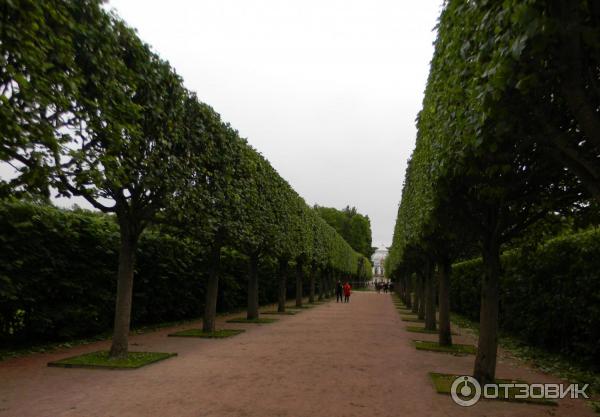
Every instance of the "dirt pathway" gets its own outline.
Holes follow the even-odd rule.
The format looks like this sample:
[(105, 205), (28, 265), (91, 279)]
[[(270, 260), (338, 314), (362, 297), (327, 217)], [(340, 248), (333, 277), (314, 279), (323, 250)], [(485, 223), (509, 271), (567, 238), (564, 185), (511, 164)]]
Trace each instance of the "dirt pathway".
[[(354, 293), (350, 304), (327, 303), (293, 316), (280, 316), (277, 323), (267, 325), (231, 324), (218, 323), (222, 327), (249, 329), (246, 333), (229, 339), (215, 340), (164, 337), (175, 328), (132, 337), (132, 350), (177, 352), (179, 356), (138, 370), (122, 371), (48, 368), (46, 362), (85, 352), (106, 348), (109, 342), (102, 342), (50, 354), (39, 354), (0, 362), (0, 416), (31, 417), (155, 416), (174, 417), (234, 416), (255, 417), (418, 416), (595, 416), (581, 401), (564, 401), (557, 407), (484, 401), (468, 409), (454, 405), (449, 396), (436, 394), (427, 376), (428, 371), (469, 374), (474, 358), (417, 351), (411, 345), (411, 339), (435, 340), (435, 336), (408, 333), (394, 308), (389, 294)], [(498, 377), (522, 378), (532, 382), (559, 382), (552, 378), (511, 363), (499, 363)]]

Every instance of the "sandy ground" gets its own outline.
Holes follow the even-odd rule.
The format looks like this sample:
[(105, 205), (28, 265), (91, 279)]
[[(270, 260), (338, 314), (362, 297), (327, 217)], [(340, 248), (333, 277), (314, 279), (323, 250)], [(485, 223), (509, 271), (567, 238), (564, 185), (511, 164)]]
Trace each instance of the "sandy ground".
[[(588, 407), (580, 400), (562, 400), (557, 407), (489, 401), (482, 401), (470, 408), (459, 407), (447, 396), (435, 393), (427, 373), (431, 371), (462, 374), (470, 374), (474, 356), (459, 357), (440, 353), (416, 351), (411, 343), (412, 339), (435, 340), (435, 336), (407, 332), (388, 294), (354, 293), (349, 304), (331, 302), (291, 316), (272, 316), (280, 319), (277, 323), (265, 325), (225, 324), (221, 317), (219, 327), (246, 328), (248, 332), (232, 338), (219, 340), (165, 337), (168, 332), (194, 326), (187, 325), (131, 337), (131, 350), (177, 352), (180, 356), (136, 370), (122, 371), (48, 368), (46, 362), (108, 347), (107, 341), (47, 354), (38, 354), (0, 362), (0, 416), (30, 417), (155, 416), (234, 416), (255, 417), (418, 416), (596, 416)], [(560, 381), (505, 358), (498, 364), (498, 378), (519, 378), (538, 383)], [(468, 335), (455, 337), (456, 342), (473, 341)]]

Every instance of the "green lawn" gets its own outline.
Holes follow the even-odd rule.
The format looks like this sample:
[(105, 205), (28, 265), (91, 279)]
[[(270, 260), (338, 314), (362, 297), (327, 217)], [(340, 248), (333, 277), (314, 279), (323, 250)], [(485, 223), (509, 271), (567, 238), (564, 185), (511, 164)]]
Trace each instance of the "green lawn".
[(458, 354), (476, 354), (476, 347), (472, 345), (456, 344), (449, 346), (442, 346), (437, 342), (429, 341), (413, 340), (416, 349), (421, 350), (433, 351), (438, 352)]
[[(452, 383), (458, 378), (463, 375), (455, 375), (431, 372), (429, 374), (432, 381), (437, 392), (443, 394), (450, 394)], [(545, 399), (519, 399), (513, 398), (515, 394), (519, 393), (519, 389), (508, 389), (508, 397), (505, 396), (504, 389), (498, 389), (499, 395), (497, 400), (519, 402), (523, 402), (554, 406), (557, 405), (556, 401)], [(503, 383), (526, 383), (526, 382), (519, 380), (496, 379), (496, 383), (500, 384)]]
[(275, 311), (276, 310), (271, 311), (261, 312), (261, 314), (270, 315), (294, 315), (300, 312), (298, 311), (300, 310), (293, 310), (285, 309), (287, 310), (283, 312)]
[(108, 351), (98, 351), (47, 363), (49, 367), (82, 368), (113, 369), (136, 369), (146, 365), (170, 358), (177, 355), (177, 353), (143, 352), (129, 352), (127, 358), (121, 359), (110, 359)]
[(266, 318), (250, 319), (239, 317), (241, 318), (238, 318), (227, 320), (228, 323), (246, 323), (263, 324), (267, 324), (272, 323), (277, 321), (279, 319), (270, 318)]
[(425, 321), (424, 319), (420, 319), (416, 316), (402, 316), (401, 314), (401, 317), (402, 321), (409, 322), (420, 323), (424, 323)]
[(209, 338), (218, 338), (216, 339), (231, 337), (239, 334), (244, 332), (246, 330), (236, 329), (225, 329), (217, 330), (213, 332), (205, 332), (200, 329), (190, 329), (182, 331), (167, 335), (170, 337), (186, 337)]
[[(411, 332), (429, 334), (438, 334), (438, 330), (433, 330), (425, 329), (424, 327), (416, 326), (407, 326), (406, 329), (407, 331)], [(450, 333), (453, 335), (457, 335), (457, 333), (453, 332)]]

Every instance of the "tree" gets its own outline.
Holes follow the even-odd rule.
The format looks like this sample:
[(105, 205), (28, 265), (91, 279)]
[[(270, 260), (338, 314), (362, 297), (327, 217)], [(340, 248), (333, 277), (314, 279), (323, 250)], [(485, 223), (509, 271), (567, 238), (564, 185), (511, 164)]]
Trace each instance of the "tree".
[(350, 245), (354, 250), (362, 254), (369, 259), (373, 253), (374, 249), (371, 245), (371, 227), (369, 217), (359, 214), (354, 206), (351, 208), (348, 206), (342, 210), (315, 205), (314, 208), (322, 218), (340, 234)]
[(239, 237), (238, 232), (241, 228), (243, 204), (240, 191), (244, 186), (246, 176), (237, 168), (240, 164), (242, 142), (235, 130), (221, 121), (220, 116), (209, 106), (198, 101), (195, 95), (190, 95), (186, 101), (184, 121), (185, 134), (191, 143), (196, 143), (198, 156), (203, 157), (197, 163), (178, 197), (171, 200), (164, 217), (165, 222), (175, 227), (178, 234), (191, 238), (199, 244), (208, 247), (206, 265), (208, 276), (206, 286), (203, 316), (203, 332), (215, 332), (215, 326), (219, 281), (221, 273), (221, 250), (225, 247), (234, 243)]
[[(12, 142), (3, 148), (3, 158), (13, 158), (23, 162), (25, 168), (21, 177), (33, 187), (41, 187), (37, 172), (46, 172), (49, 184), (57, 188), (63, 196), (82, 196), (97, 210), (116, 214), (121, 236), (114, 332), (111, 357), (124, 357), (127, 353), (136, 245), (141, 233), (155, 218), (156, 214), (177, 191), (195, 164), (194, 155), (182, 132), (183, 105), (186, 94), (180, 79), (167, 63), (151, 52), (124, 23), (102, 11), (98, 2), (57, 2), (41, 12), (38, 7), (32, 23), (23, 17), (2, 34), (20, 30), (18, 24), (30, 25), (21, 42), (2, 43), (5, 48), (17, 48), (27, 43), (33, 33), (48, 33), (49, 43), (27, 48), (35, 64), (30, 74), (27, 59), (14, 67), (15, 71), (4, 84), (10, 107), (4, 114), (19, 116), (11, 128)], [(61, 40), (45, 26), (43, 17), (45, 13), (59, 17), (49, 19), (50, 25), (65, 24), (58, 34), (68, 31)], [(55, 45), (54, 58), (47, 62), (42, 62), (50, 45)], [(60, 67), (47, 79), (44, 70), (48, 65)], [(21, 57), (19, 50), (15, 49), (4, 54), (17, 59)], [(24, 100), (12, 95), (16, 88)], [(36, 25), (45, 29), (33, 30)]]
[[(517, 105), (515, 89), (505, 82), (512, 78), (513, 68), (505, 58), (507, 54), (521, 54), (521, 35), (511, 30), (511, 8), (518, 8), (517, 2), (474, 2), (455, 0), (447, 3), (440, 19), (438, 36), (422, 110), (418, 119), (419, 138), (411, 163), (415, 165), (413, 177), (407, 176), (407, 183), (423, 184), (418, 166), (426, 166), (431, 187), (409, 187), (406, 197), (411, 206), (424, 208), (416, 218), (401, 216), (410, 227), (400, 226), (399, 230), (407, 230), (393, 256), (401, 262), (406, 241), (437, 257), (444, 275), (448, 261), (440, 257), (445, 245), (443, 241), (452, 242), (457, 228), (471, 231), (478, 242), (484, 261), (484, 273), (481, 298), (480, 333), (474, 376), (482, 383), (493, 381), (495, 375), (498, 315), (498, 289), (501, 247), (550, 212), (580, 198), (577, 185), (569, 171), (557, 169), (537, 135), (532, 135), (526, 109), (521, 110)], [(442, 243), (431, 237), (442, 237)]]

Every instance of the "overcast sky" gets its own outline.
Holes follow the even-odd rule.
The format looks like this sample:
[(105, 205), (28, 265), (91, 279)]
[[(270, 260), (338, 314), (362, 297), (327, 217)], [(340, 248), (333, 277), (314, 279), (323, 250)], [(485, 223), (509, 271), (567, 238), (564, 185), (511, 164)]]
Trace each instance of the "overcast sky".
[(271, 0), (109, 0), (109, 6), (139, 32), (141, 38), (148, 43), (182, 75), (188, 88), (197, 92), (199, 98), (209, 104), (262, 154), (308, 203), (335, 207), (354, 206), (371, 218), (374, 245), (390, 245), (407, 159), (414, 146), (416, 130), (414, 120), (420, 108), (433, 50), (434, 29), (441, 6), (442, 0), (399, 1), (395, 0), (297, 0), (293, 1)]
[(433, 50), (434, 30), (443, 0), (360, 0), (110, 0), (107, 7), (115, 9), (120, 16), (138, 31), (141, 38), (148, 43), (182, 75), (187, 88), (197, 92), (200, 99), (209, 104), (244, 137), (268, 159), (275, 168), (308, 203), (340, 208), (351, 205), (371, 218), (374, 246), (390, 245), (407, 159), (414, 146), (416, 130), (414, 120), (420, 108)]

